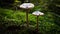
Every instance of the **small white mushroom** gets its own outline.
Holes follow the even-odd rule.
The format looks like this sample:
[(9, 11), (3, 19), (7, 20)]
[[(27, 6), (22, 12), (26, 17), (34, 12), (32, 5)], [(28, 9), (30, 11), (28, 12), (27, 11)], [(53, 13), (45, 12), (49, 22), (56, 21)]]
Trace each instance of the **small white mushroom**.
[(20, 8), (29, 9), (29, 8), (33, 8), (34, 6), (34, 4), (30, 3), (22, 3), (24, 4), (20, 5)]
[(36, 11), (32, 13), (33, 15), (37, 16), (37, 20), (36, 23), (37, 25), (36, 26), (37, 32), (39, 29), (39, 24), (38, 19), (40, 18), (38, 18), (40, 15), (44, 15), (45, 14), (39, 11)]
[(45, 14), (39, 11), (36, 11), (31, 14), (38, 16), (40, 15), (44, 15)]

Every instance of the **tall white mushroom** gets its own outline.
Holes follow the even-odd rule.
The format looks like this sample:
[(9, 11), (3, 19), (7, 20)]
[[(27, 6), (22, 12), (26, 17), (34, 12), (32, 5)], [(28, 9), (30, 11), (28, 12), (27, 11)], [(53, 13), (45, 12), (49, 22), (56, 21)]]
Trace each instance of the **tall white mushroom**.
[(37, 27), (36, 25), (37, 29), (38, 32), (39, 28), (38, 30), (39, 26), (38, 23), (39, 25), (38, 21), (38, 17), (43, 15), (45, 14), (39, 11), (36, 11), (32, 13), (33, 15), (37, 16)]
[(27, 27), (29, 27), (28, 19), (28, 15), (29, 9), (34, 8), (34, 4), (30, 3), (24, 3), (20, 5), (20, 8), (26, 9), (26, 19)]
[(34, 7), (34, 4), (30, 3), (22, 3), (24, 4), (20, 5), (20, 8), (29, 9)]

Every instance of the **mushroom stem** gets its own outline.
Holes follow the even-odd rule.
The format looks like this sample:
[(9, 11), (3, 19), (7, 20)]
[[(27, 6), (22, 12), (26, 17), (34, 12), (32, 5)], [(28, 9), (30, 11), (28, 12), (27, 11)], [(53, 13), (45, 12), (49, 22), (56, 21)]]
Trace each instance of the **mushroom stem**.
[(29, 11), (27, 8), (26, 13), (26, 19), (27, 29), (29, 26), (28, 15), (28, 11)]
[(39, 16), (37, 16), (37, 32), (39, 30), (38, 19)]

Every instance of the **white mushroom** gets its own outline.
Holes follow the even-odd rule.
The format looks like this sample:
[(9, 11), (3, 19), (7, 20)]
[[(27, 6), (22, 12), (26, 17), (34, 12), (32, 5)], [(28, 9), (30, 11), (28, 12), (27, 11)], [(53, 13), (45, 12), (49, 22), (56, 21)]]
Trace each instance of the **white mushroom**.
[(44, 15), (45, 14), (39, 11), (36, 11), (31, 14), (38, 16), (40, 15)]
[(34, 6), (34, 4), (30, 3), (22, 3), (24, 4), (20, 5), (20, 8), (29, 9), (29, 8), (33, 8)]

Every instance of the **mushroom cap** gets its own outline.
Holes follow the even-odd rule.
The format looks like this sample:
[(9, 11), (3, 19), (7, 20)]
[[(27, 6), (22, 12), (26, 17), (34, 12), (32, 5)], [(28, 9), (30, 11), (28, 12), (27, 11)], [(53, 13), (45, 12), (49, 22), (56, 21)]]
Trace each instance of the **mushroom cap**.
[(24, 4), (20, 5), (20, 8), (29, 9), (34, 7), (34, 4), (30, 3), (22, 3)]
[(40, 15), (44, 15), (45, 14), (39, 11), (36, 11), (31, 14), (38, 16)]

